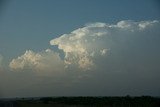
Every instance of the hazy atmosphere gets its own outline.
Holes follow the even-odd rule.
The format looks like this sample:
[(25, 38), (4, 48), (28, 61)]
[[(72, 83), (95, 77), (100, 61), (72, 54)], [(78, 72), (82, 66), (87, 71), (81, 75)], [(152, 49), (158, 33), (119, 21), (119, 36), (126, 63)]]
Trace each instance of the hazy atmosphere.
[(159, 0), (79, 0), (0, 0), (0, 98), (11, 97), (30, 97), (53, 96), (123, 96), (127, 95), (138, 96), (145, 95), (156, 96), (160, 96), (160, 4)]

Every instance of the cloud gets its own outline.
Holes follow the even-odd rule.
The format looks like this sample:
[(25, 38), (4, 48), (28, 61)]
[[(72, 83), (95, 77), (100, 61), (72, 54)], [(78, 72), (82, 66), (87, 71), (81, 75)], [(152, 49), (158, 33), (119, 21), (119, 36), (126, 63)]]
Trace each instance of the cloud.
[(18, 58), (12, 60), (9, 65), (12, 70), (18, 71), (31, 70), (37, 72), (49, 72), (64, 71), (64, 69), (63, 71), (64, 66), (63, 62), (60, 57), (59, 54), (49, 49), (46, 50), (41, 52), (36, 52), (38, 53), (31, 51), (33, 50), (27, 50), (23, 55), (18, 57)]
[[(85, 95), (89, 96), (122, 95), (156, 95), (154, 96), (160, 95), (159, 91), (160, 87), (159, 82), (160, 72), (160, 66), (159, 68), (160, 60), (160, 41), (160, 25), (159, 21), (143, 21), (137, 22), (129, 20), (126, 21), (120, 21), (115, 24), (101, 23), (93, 23), (87, 24), (83, 27), (75, 30), (68, 34), (61, 35), (61, 36), (50, 41), (51, 45), (57, 45), (59, 49), (64, 52), (64, 57), (57, 52), (49, 49), (40, 52), (36, 52), (31, 50), (27, 50), (24, 54), (18, 57), (13, 59), (10, 63), (10, 67), (12, 71), (5, 72), (0, 72), (0, 87), (1, 85), (0, 96), (6, 96), (13, 97), (22, 96), (20, 97), (28, 96), (48, 96), (52, 95), (59, 96), (73, 96), (75, 95), (80, 96)], [(13, 71), (23, 71), (21, 72), (11, 72)], [(79, 71), (88, 71), (86, 72), (77, 72)], [(60, 75), (56, 74), (60, 73)], [(43, 76), (47, 74), (47, 76)], [(36, 74), (43, 74), (39, 75)]]
[[(57, 45), (59, 49), (63, 51), (64, 53), (64, 58), (59, 56), (59, 53), (53, 51), (49, 49), (46, 50), (41, 52), (33, 52), (32, 50), (28, 50), (22, 55), (17, 58), (12, 60), (9, 65), (12, 70), (20, 71), (23, 70), (32, 70), (37, 72), (42, 71), (64, 71), (64, 68), (68, 68), (73, 70), (73, 69), (78, 71), (80, 70), (84, 71), (88, 70), (101, 69), (104, 64), (104, 63), (110, 65), (109, 60), (111, 63), (117, 59), (128, 56), (132, 57), (130, 52), (136, 51), (138, 52), (137, 57), (142, 53), (147, 52), (147, 50), (144, 50), (146, 46), (151, 47), (156, 43), (152, 44), (149, 42), (152, 40), (158, 40), (159, 34), (160, 34), (158, 29), (160, 28), (159, 21), (155, 20), (151, 21), (143, 21), (137, 22), (130, 20), (124, 20), (122, 21), (115, 23), (117, 24), (99, 23), (101, 22), (86, 24), (84, 27), (76, 29), (69, 34), (64, 34), (59, 37), (52, 40), (50, 42), (51, 45)], [(122, 60), (126, 60), (125, 58)], [(103, 66), (106, 67), (107, 65)], [(118, 62), (117, 60), (116, 63)]]
[[(121, 21), (116, 24), (98, 23), (94, 23), (88, 24), (85, 26), (81, 28), (79, 28), (73, 31), (69, 34), (64, 34), (59, 37), (52, 40), (50, 42), (51, 45), (57, 45), (59, 49), (63, 51), (65, 55), (64, 59), (67, 66), (71, 66), (73, 65), (83, 69), (84, 70), (90, 70), (94, 65), (97, 66), (96, 61), (97, 63), (97, 59), (101, 59), (101, 57), (106, 57), (107, 53), (111, 53), (115, 50), (121, 50), (118, 48), (122, 48), (128, 47), (124, 45), (130, 45), (132, 41), (133, 38), (133, 40), (135, 39), (148, 38), (147, 36), (145, 37), (143, 36), (147, 33), (145, 32), (150, 32), (150, 33), (146, 35), (152, 36), (156, 36), (154, 35), (150, 35), (151, 31), (153, 34), (157, 32), (157, 28), (155, 31), (154, 29), (158, 26), (159, 28), (159, 21), (156, 20), (152, 21), (145, 21), (137, 22), (129, 20), (123, 20), (125, 21)], [(136, 42), (138, 41), (133, 41)]]
[(101, 55), (105, 55), (107, 53), (107, 49), (102, 49), (104, 50), (100, 50)]

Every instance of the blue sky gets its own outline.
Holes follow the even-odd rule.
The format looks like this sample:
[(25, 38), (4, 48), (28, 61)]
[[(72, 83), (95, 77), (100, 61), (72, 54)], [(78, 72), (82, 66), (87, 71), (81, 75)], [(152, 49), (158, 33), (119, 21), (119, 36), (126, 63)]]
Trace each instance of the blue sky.
[(87, 23), (94, 22), (98, 22), (115, 23), (121, 20), (132, 20), (136, 21), (147, 20), (155, 20), (160, 18), (160, 2), (157, 0), (123, 0), (119, 1), (115, 0), (71, 0), (67, 1), (55, 0), (17, 0), (11, 1), (13, 0), (9, 0), (6, 2), (2, 2), (2, 6), (0, 16), (0, 53), (8, 59), (14, 56), (14, 57), (25, 51), (26, 49), (41, 50), (50, 47), (49, 42), (51, 39), (59, 36), (65, 33), (68, 33), (82, 26)]
[(0, 2), (0, 97), (22, 97), (45, 96), (93, 96), (98, 96), (145, 95), (160, 96), (160, 84), (159, 86), (160, 68), (159, 66), (160, 62), (160, 35), (160, 0), (2, 0)]

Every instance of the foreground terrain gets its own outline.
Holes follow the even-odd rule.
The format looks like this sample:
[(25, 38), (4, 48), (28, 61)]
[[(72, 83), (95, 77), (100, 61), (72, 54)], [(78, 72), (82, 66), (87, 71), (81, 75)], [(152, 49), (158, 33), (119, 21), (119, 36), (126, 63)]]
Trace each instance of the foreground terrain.
[(160, 98), (156, 97), (144, 96), (138, 97), (134, 97), (127, 96), (123, 97), (51, 97), (33, 98), (24, 98), (6, 99), (1, 99), (0, 102), (0, 107), (160, 107)]

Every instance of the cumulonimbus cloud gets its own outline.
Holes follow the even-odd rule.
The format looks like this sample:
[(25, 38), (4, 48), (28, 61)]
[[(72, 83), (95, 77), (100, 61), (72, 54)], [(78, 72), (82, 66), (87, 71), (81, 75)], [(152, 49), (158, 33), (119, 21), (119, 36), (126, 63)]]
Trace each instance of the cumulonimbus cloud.
[[(145, 95), (149, 93), (156, 96), (159, 95), (160, 84), (159, 85), (160, 69), (159, 65), (160, 63), (160, 41), (160, 25), (159, 21), (145, 21), (137, 22), (128, 20), (130, 21), (121, 21), (115, 24), (99, 23), (94, 23), (88, 24), (81, 28), (75, 30), (68, 34), (61, 35), (61, 36), (50, 41), (50, 45), (57, 45), (59, 49), (64, 52), (64, 57), (57, 52), (49, 49), (41, 52), (37, 52), (30, 50), (27, 51), (22, 55), (12, 60), (9, 65), (12, 71), (34, 71), (37, 73), (31, 72), (0, 72), (1, 78), (0, 77), (1, 90), (3, 89), (5, 93), (9, 95), (12, 93), (16, 97), (22, 93), (27, 96), (37, 96), (56, 95), (100, 95), (124, 95), (124, 92), (128, 93), (132, 95), (137, 95), (141, 94)], [(84, 71), (91, 70), (87, 72), (76, 72), (79, 71)], [(49, 76), (45, 77), (44, 74), (49, 74)], [(37, 75), (43, 72), (43, 75)], [(60, 75), (57, 75), (57, 72), (60, 72)], [(53, 72), (52, 74), (47, 72)], [(44, 89), (46, 93), (44, 93)]]
[(101, 64), (100, 60), (105, 59), (105, 61), (108, 56), (108, 55), (113, 54), (118, 58), (122, 53), (125, 54), (122, 50), (126, 48), (127, 49), (129, 49), (128, 52), (132, 50), (132, 47), (136, 44), (140, 46), (141, 44), (141, 39), (143, 44), (144, 43), (146, 39), (153, 39), (153, 37), (159, 35), (160, 33), (158, 29), (160, 28), (160, 24), (158, 20), (150, 21), (143, 21), (137, 22), (129, 20), (125, 20), (127, 21), (121, 21), (116, 24), (98, 23), (100, 22), (88, 24), (81, 28), (79, 28), (73, 31), (69, 34), (64, 34), (59, 37), (52, 40), (50, 42), (51, 45), (57, 45), (59, 50), (63, 50), (64, 54), (64, 58), (60, 58), (59, 53), (53, 51), (49, 49), (46, 50), (41, 52), (37, 52), (37, 53), (30, 50), (27, 51), (22, 55), (17, 58), (12, 60), (9, 65), (12, 70), (23, 70), (28, 69), (36, 71), (63, 71), (62, 68), (69, 67), (79, 68), (82, 70), (90, 70), (93, 68), (91, 67), (100, 66), (97, 64)]
[(104, 57), (104, 55), (107, 55), (107, 52), (112, 51), (113, 46), (118, 45), (122, 45), (121, 41), (122, 42), (124, 42), (128, 40), (128, 38), (133, 38), (133, 36), (140, 35), (138, 36), (143, 35), (142, 33), (147, 31), (153, 28), (159, 24), (159, 21), (156, 20), (152, 21), (146, 21), (136, 22), (129, 20), (125, 20), (127, 21), (121, 21), (116, 24), (98, 23), (94, 23), (88, 24), (85, 26), (81, 28), (77, 29), (73, 31), (69, 34), (64, 34), (59, 37), (52, 40), (50, 42), (51, 45), (57, 45), (59, 49), (63, 50), (63, 51), (65, 55), (64, 61), (65, 59), (65, 64), (69, 66), (69, 65), (73, 65), (73, 64), (85, 70), (90, 69), (96, 63), (94, 59), (98, 57)]

